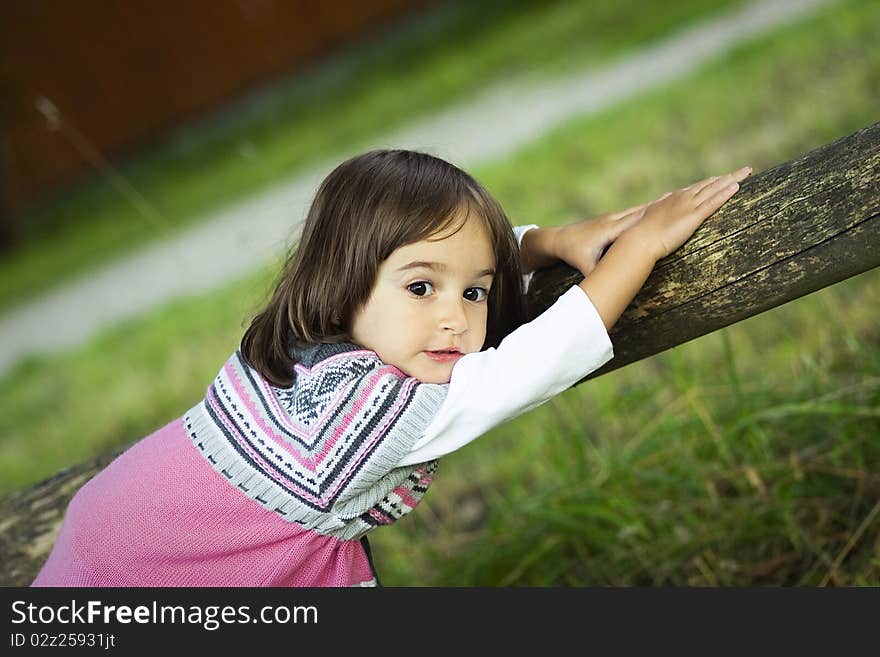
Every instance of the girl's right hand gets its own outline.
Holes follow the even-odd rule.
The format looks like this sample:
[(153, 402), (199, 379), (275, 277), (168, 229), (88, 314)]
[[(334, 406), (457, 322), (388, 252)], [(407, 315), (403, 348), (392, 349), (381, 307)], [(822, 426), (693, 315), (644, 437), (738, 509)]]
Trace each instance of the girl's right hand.
[(645, 207), (643, 218), (626, 232), (628, 238), (640, 240), (656, 261), (670, 254), (682, 245), (696, 230), (700, 225), (738, 191), (740, 182), (752, 173), (751, 167), (744, 167), (734, 172), (701, 180), (687, 187), (667, 193)]

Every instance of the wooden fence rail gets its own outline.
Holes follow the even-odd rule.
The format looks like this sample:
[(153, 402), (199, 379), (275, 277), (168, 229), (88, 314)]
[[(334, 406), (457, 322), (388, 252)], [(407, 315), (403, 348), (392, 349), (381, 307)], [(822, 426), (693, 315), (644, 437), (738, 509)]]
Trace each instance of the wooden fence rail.
[[(736, 195), (702, 225), (681, 248), (657, 264), (649, 279), (610, 333), (616, 357), (585, 380), (665, 350), (833, 284), (880, 265), (880, 122), (860, 131), (812, 151), (801, 158), (749, 177)], [(542, 313), (564, 291), (583, 277), (565, 264), (537, 272), (532, 279), (528, 301), (530, 318)]]
[[(748, 178), (737, 195), (717, 212), (675, 253), (659, 262), (647, 282), (611, 332), (616, 357), (605, 366), (590, 375), (586, 380), (696, 338), (880, 265), (880, 122), (789, 162)], [(0, 500), (0, 586), (29, 585), (45, 559), (56, 537), (67, 503), (76, 491), (119, 453), (115, 451), (63, 471), (48, 480)], [(529, 315), (537, 316), (582, 276), (563, 264), (535, 273), (528, 300)]]

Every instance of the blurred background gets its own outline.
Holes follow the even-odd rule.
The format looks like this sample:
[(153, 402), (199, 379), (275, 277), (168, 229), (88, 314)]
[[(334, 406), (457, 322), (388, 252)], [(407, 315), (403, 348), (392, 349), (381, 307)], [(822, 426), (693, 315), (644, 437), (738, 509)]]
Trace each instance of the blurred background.
[[(414, 147), (446, 158), (472, 172), (502, 203), (514, 223), (560, 224), (641, 203), (703, 177), (750, 164), (757, 173), (877, 122), (880, 105), (880, 4), (869, 0), (583, 0), (579, 2), (384, 0), (369, 3), (251, 0), (175, 3), (37, 2), (4, 5), (0, 44), (0, 496), (22, 489), (76, 463), (139, 439), (196, 404), (266, 297), (320, 179), (345, 157), (373, 147)], [(880, 572), (880, 280), (875, 270), (581, 385), (442, 460), (435, 484), (416, 513), (371, 535), (385, 585), (878, 585)]]

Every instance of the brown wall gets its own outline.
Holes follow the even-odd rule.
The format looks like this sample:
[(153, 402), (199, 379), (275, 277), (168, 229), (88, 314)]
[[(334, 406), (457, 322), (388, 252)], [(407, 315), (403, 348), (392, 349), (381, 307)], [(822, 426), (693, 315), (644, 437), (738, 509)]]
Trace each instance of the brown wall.
[(105, 155), (118, 155), (158, 133), (214, 107), (262, 81), (291, 70), (415, 8), (426, 0), (337, 0), (329, 3), (312, 0), (123, 0), (22, 0), (4, 3), (0, 13), (0, 174), (5, 180), (5, 213), (8, 217), (47, 191), (91, 168), (87, 158), (70, 143), (71, 132), (48, 130), (46, 118), (34, 107), (41, 96), (50, 99), (68, 126), (83, 135)]

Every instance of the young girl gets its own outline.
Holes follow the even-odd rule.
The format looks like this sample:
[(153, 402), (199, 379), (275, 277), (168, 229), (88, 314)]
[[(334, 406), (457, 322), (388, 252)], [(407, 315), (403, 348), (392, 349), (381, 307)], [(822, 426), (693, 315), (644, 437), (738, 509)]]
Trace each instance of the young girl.
[[(499, 204), (473, 178), (451, 164), (427, 154), (400, 150), (370, 152), (345, 161), (323, 181), (310, 209), (299, 244), (285, 268), (269, 305), (257, 316), (199, 404), (180, 417), (134, 445), (85, 485), (71, 501), (58, 540), (33, 586), (376, 586), (366, 534), (411, 512), (430, 485), (439, 459), (501, 423), (533, 408), (566, 389), (613, 357), (608, 331), (645, 281), (657, 261), (677, 248), (736, 191), (749, 168), (701, 181), (636, 208), (557, 228), (512, 227)], [(586, 275), (536, 320), (522, 324), (522, 294), (531, 272), (561, 258)]]

